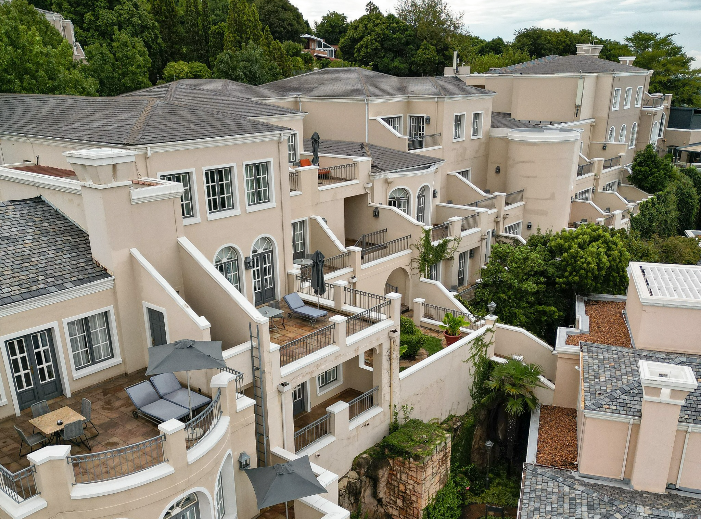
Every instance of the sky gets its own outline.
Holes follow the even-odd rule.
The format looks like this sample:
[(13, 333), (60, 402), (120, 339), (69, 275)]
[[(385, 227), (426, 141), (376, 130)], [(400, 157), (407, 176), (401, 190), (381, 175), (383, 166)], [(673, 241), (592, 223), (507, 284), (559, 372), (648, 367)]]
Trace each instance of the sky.
[[(516, 30), (533, 26), (548, 28), (565, 28), (576, 31), (585, 28), (590, 29), (599, 37), (622, 41), (624, 37), (638, 30), (665, 34), (676, 33), (675, 41), (684, 47), (685, 51), (696, 59), (695, 66), (701, 67), (701, 0), (468, 0), (446, 0), (453, 10), (464, 13), (463, 22), (471, 34), (487, 39), (499, 36), (506, 41), (512, 40)], [(326, 12), (334, 10), (345, 14), (352, 20), (364, 14), (365, 0), (328, 0), (321, 2), (317, 0), (291, 0), (311, 24), (320, 19)], [(396, 0), (374, 0), (375, 4), (385, 13), (393, 11)]]

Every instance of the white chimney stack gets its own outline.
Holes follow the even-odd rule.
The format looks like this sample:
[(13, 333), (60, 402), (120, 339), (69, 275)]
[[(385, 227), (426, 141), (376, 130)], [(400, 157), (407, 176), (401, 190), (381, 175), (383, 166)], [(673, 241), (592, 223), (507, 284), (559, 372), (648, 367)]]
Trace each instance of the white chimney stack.
[(577, 44), (576, 47), (577, 51), (577, 55), (589, 55), (598, 57), (604, 45), (584, 44)]

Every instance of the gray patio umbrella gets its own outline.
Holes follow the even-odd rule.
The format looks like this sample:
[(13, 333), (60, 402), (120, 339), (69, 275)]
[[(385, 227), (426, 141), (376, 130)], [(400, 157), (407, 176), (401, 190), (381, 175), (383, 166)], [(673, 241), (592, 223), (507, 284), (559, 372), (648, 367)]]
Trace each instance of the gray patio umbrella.
[(312, 260), (311, 271), (311, 286), (314, 292), (318, 297), (318, 308), (319, 306), (319, 296), (324, 294), (326, 290), (324, 278), (324, 255), (317, 249), (313, 254), (311, 260)]
[(256, 495), (258, 508), (261, 509), (285, 502), (286, 515), (287, 517), (287, 501), (328, 492), (325, 488), (318, 482), (312, 470), (308, 455), (282, 464), (277, 464), (272, 466), (250, 469), (245, 471), (253, 486)]
[(318, 133), (314, 132), (311, 138), (312, 150), (313, 154), (312, 163), (315, 167), (319, 165), (319, 153), (320, 137)]
[(176, 342), (149, 348), (149, 364), (145, 375), (155, 375), (180, 371), (186, 371), (188, 386), (188, 405), (190, 412), (190, 420), (192, 417), (190, 379), (190, 371), (195, 370), (222, 368), (226, 367), (222, 354), (222, 341), (197, 341), (185, 339)]

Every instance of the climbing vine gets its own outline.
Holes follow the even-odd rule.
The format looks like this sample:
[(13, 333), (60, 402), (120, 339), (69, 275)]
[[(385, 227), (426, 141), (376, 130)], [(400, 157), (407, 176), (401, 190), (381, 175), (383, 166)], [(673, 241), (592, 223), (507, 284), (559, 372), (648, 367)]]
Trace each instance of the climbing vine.
[(411, 246), (418, 251), (418, 255), (412, 259), (412, 268), (425, 278), (429, 278), (430, 267), (446, 259), (452, 259), (460, 243), (461, 238), (444, 238), (434, 245), (431, 239), (431, 229), (424, 229), (421, 237), (418, 242)]

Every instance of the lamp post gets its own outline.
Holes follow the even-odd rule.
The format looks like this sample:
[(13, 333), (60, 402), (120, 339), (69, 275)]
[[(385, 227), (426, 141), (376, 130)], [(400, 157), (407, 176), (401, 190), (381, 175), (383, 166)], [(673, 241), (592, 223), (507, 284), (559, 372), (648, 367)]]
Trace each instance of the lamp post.
[(492, 315), (493, 315), (496, 307), (496, 303), (492, 301), (487, 305), (489, 313)]
[(486, 489), (489, 489), (489, 474), (490, 466), (491, 450), (494, 444), (493, 442), (488, 440), (489, 441), (485, 442), (485, 446), (487, 451), (487, 466), (486, 483), (485, 485)]

